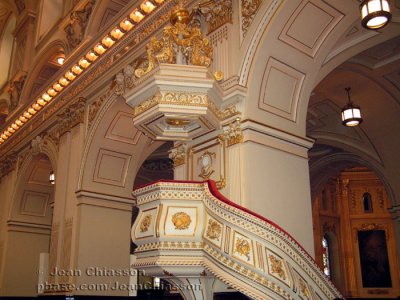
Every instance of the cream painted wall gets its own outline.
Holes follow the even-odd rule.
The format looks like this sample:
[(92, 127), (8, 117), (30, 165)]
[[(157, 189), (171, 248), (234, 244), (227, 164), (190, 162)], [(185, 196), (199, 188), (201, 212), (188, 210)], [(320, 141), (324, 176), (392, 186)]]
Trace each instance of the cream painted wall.
[(13, 32), (15, 28), (16, 20), (13, 14), (9, 19), (7, 23), (6, 28), (2, 37), (0, 44), (0, 65), (2, 69), (0, 73), (0, 88), (5, 84), (8, 78), (9, 69), (10, 67), (12, 54), (12, 50), (14, 42)]
[[(124, 284), (128, 284), (129, 280), (129, 276), (96, 276), (92, 275), (95, 268), (113, 270), (129, 270), (130, 266), (130, 233), (131, 211), (129, 205), (125, 205), (125, 209), (119, 209), (95, 206), (93, 205), (80, 205), (78, 210), (79, 220), (79, 237), (77, 243), (77, 262), (75, 269), (82, 271), (82, 275), (74, 278), (77, 285), (86, 284)], [(113, 291), (103, 291), (99, 288), (91, 291), (82, 291), (77, 294), (128, 296), (128, 290), (125, 289)]]
[[(37, 295), (38, 272), (39, 268), (39, 254), (42, 252), (47, 252), (48, 250), (50, 236), (47, 234), (43, 234), (27, 232), (9, 232), (7, 244), (7, 250), (5, 254), (5, 276), (1, 291), (1, 295), (6, 296), (33, 296)], [(25, 230), (29, 230), (29, 228), (24, 228)]]
[(312, 217), (307, 159), (276, 149), (251, 142), (247, 142), (242, 145), (241, 159), (246, 162), (242, 164), (243, 194), (242, 205), (274, 222), (288, 232), (308, 251), (311, 256), (314, 256), (314, 250), (312, 224)]

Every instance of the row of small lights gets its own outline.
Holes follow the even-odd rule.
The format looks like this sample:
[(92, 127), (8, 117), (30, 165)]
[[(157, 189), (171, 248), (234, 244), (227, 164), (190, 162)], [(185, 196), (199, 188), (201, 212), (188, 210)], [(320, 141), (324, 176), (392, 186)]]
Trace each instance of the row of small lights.
[(119, 25), (114, 28), (98, 43), (68, 71), (58, 80), (32, 105), (15, 120), (0, 136), (0, 144), (3, 143), (26, 123), (27, 123), (29, 119), (54, 99), (54, 97), (72, 82), (94, 62), (99, 57), (109, 49), (120, 39), (145, 17), (145, 14), (150, 14), (157, 6), (166, 0), (151, 0), (154, 2), (146, 1), (140, 5), (140, 9), (137, 8), (132, 11), (128, 17), (121, 21)]

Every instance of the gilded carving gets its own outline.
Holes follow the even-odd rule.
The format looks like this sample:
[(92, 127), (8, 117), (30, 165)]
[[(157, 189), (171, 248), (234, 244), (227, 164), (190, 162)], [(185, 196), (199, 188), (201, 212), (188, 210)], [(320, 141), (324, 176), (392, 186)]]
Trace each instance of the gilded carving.
[(150, 215), (146, 215), (143, 219), (140, 224), (140, 232), (147, 232), (151, 223), (152, 216)]
[(93, 122), (96, 117), (98, 112), (100, 108), (104, 102), (108, 97), (107, 96), (103, 96), (98, 99), (90, 104), (88, 110), (89, 108), (88, 117), (88, 127), (91, 128)]
[(16, 153), (13, 153), (0, 160), (0, 179), (14, 170), (15, 170), (17, 162), (18, 157)]
[(216, 115), (219, 120), (222, 121), (227, 119), (236, 115), (240, 115), (240, 112), (237, 111), (236, 105), (231, 105), (227, 107), (222, 110), (219, 110), (213, 101), (209, 101), (209, 105), (208, 106), (212, 112)]
[(213, 1), (206, 1), (199, 4), (199, 8), (206, 21), (208, 25), (208, 34), (215, 30), (227, 23), (232, 23), (232, 0), (215, 0)]
[(31, 142), (31, 150), (33, 155), (35, 155), (41, 153), (43, 150), (44, 143), (44, 139), (39, 135), (38, 134)]
[(21, 75), (17, 80), (11, 81), (9, 83), (9, 87), (7, 91), (10, 97), (9, 113), (13, 111), (18, 105), (20, 100), (21, 93), (27, 76), (25, 75)]
[(200, 164), (201, 170), (199, 176), (203, 178), (204, 180), (208, 180), (210, 177), (215, 171), (213, 168), (213, 157), (215, 160), (216, 154), (208, 151), (205, 151), (198, 159), (198, 163)]
[(167, 92), (163, 91), (163, 92), (158, 91), (156, 94), (147, 100), (146, 100), (134, 108), (134, 115), (135, 117), (141, 114), (155, 106), (159, 104), (166, 104), (183, 105), (198, 106), (202, 106), (207, 107), (208, 103), (211, 102), (206, 94), (199, 94), (191, 93), (191, 94), (183, 92)]
[(285, 272), (282, 260), (278, 259), (273, 255), (269, 255), (268, 257), (270, 262), (271, 262), (271, 266), (272, 268), (271, 273), (274, 273), (278, 275), (278, 277), (282, 279), (282, 280), (286, 280), (286, 272)]
[(228, 127), (225, 129), (224, 133), (227, 141), (228, 147), (243, 142), (243, 134), (241, 128), (240, 118), (237, 118), (234, 122), (230, 123)]
[(135, 117), (146, 111), (160, 103), (160, 102), (162, 99), (162, 94), (159, 92), (156, 93), (156, 94), (147, 100), (143, 102), (135, 107), (134, 108), (134, 115)]
[(76, 11), (71, 12), (69, 24), (66, 26), (64, 30), (66, 34), (68, 43), (71, 48), (75, 48), (82, 40), (84, 36), (85, 30), (87, 25), (94, 6), (95, 2), (94, 0), (90, 0), (87, 4), (82, 10)]
[(253, 20), (258, 9), (262, 2), (262, 0), (241, 0), (241, 4), (242, 24), (242, 28), (243, 36), (245, 36)]
[(303, 279), (299, 278), (298, 283), (299, 281), (299, 286), (301, 294), (307, 298), (308, 299), (310, 299), (310, 293), (306, 284)]
[(211, 65), (212, 57), (212, 48), (207, 38), (203, 37), (199, 22), (194, 22), (190, 23), (191, 17), (188, 12), (183, 6), (183, 1), (179, 1), (179, 5), (170, 17), (171, 25), (164, 27), (162, 37), (158, 41), (154, 36), (146, 46), (146, 58), (138, 67), (135, 71), (135, 76), (139, 78), (148, 73), (161, 63), (165, 63), (172, 64), (176, 63), (181, 64), (187, 64), (207, 67)]
[(183, 212), (177, 212), (179, 213), (175, 213), (172, 217), (172, 222), (177, 230), (183, 230), (188, 229), (192, 221), (190, 216), (187, 213)]
[(58, 113), (59, 121), (59, 129), (60, 135), (61, 135), (68, 131), (75, 126), (80, 123), (84, 123), (84, 115), (86, 103), (86, 99), (82, 97), (81, 96), (78, 100), (71, 104), (67, 107), (59, 114)]
[(121, 72), (117, 74), (114, 80), (115, 86), (115, 93), (118, 95), (123, 95), (128, 87), (130, 90), (134, 85), (135, 84), (134, 67), (131, 65), (127, 65)]
[(186, 154), (187, 150), (187, 146), (186, 144), (182, 144), (175, 148), (170, 150), (169, 157), (169, 158), (173, 160), (174, 165), (174, 169), (175, 168), (181, 165), (185, 164)]
[(217, 221), (210, 219), (209, 218), (208, 225), (206, 233), (206, 236), (212, 240), (216, 240), (219, 241), (221, 236), (222, 230), (222, 226)]
[(250, 252), (251, 248), (249, 243), (246, 239), (238, 238), (237, 237), (235, 244), (235, 252), (247, 257), (247, 260), (250, 261)]

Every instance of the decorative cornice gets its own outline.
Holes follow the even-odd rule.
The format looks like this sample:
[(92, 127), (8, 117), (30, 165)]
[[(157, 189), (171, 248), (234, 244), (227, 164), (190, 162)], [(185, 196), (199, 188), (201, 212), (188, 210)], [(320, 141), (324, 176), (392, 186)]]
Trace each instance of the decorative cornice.
[(59, 132), (60, 136), (69, 131), (75, 126), (80, 123), (84, 123), (84, 115), (86, 103), (86, 99), (82, 97), (79, 97), (78, 100), (68, 106), (59, 114), (58, 113), (59, 123)]
[[(7, 140), (5, 144), (0, 147), (0, 155), (3, 155), (29, 136), (34, 131), (38, 129), (44, 122), (48, 122), (50, 116), (57, 116), (57, 111), (70, 101), (71, 97), (76, 97), (96, 78), (107, 72), (105, 71), (111, 68), (106, 66), (107, 63), (114, 64), (125, 56), (127, 51), (133, 48), (137, 49), (141, 42), (157, 30), (168, 20), (172, 3), (168, 1), (160, 1), (157, 1), (157, 10), (149, 15), (139, 8), (140, 12), (144, 13), (144, 18), (135, 25), (132, 31), (124, 34), (120, 41), (107, 50), (102, 57), (91, 63), (89, 69), (80, 74), (66, 89), (70, 91), (72, 86), (76, 87), (71, 94), (65, 95), (64, 89), (58, 93), (56, 97), (45, 107), (41, 109), (30, 119), (26, 122), (31, 126), (24, 126), (6, 139), (0, 140), (0, 145)], [(70, 58), (68, 64), (57, 73), (58, 77), (66, 72), (72, 65), (71, 63), (76, 59), (77, 64), (80, 55), (86, 56), (86, 51), (93, 51), (94, 47), (98, 42), (97, 38), (89, 49), (83, 49)], [(114, 27), (119, 25), (114, 23), (110, 27), (106, 29), (105, 34), (110, 30), (110, 35)], [(3, 127), (4, 131), (0, 132), (0, 138), (6, 132), (11, 123)], [(100, 66), (104, 66), (104, 70), (99, 70)], [(41, 91), (46, 93), (49, 87)], [(48, 108), (54, 108), (51, 112)], [(47, 113), (46, 117), (42, 113)], [(136, 7), (133, 11), (137, 11)], [(62, 94), (63, 98), (59, 98)], [(14, 120), (14, 124), (18, 118)], [(24, 108), (29, 109), (29, 107)]]

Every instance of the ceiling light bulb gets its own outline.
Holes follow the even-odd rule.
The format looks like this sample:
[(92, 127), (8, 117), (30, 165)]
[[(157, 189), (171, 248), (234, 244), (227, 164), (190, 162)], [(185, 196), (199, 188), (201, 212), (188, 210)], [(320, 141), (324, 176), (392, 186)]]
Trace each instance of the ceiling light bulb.
[(57, 58), (57, 61), (59, 65), (63, 65), (65, 60), (65, 58), (61, 56)]

